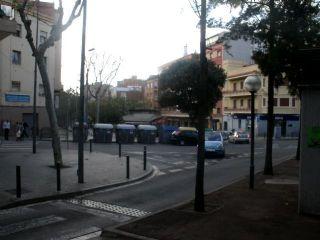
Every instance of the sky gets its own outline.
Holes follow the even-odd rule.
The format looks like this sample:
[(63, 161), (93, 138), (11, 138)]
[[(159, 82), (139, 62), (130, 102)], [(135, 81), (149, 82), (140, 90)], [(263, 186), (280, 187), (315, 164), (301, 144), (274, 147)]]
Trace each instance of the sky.
[[(147, 79), (150, 75), (158, 74), (158, 67), (166, 63), (176, 59), (182, 57), (184, 53), (184, 46), (187, 45), (188, 53), (199, 52), (199, 44), (200, 38), (199, 29), (197, 28), (198, 18), (192, 10), (187, 0), (88, 0), (87, 29), (87, 37), (86, 50), (94, 48), (95, 54), (109, 56), (122, 59), (121, 65), (117, 75), (111, 84), (116, 85), (116, 82), (135, 75), (140, 79)], [(61, 78), (64, 89), (75, 88), (79, 86), (80, 70), (82, 17), (80, 17), (63, 33), (62, 50), (62, 74)], [(65, 21), (66, 20), (73, 5), (75, 0), (63, 1)], [(226, 14), (225, 9), (216, 11), (216, 16), (223, 16)], [(207, 29), (207, 37), (217, 31), (215, 30)], [(58, 0), (48, 0), (48, 2), (54, 2), (58, 7)], [(94, 81), (93, 75), (90, 75), (89, 82)], [(94, 52), (87, 52), (88, 57)]]

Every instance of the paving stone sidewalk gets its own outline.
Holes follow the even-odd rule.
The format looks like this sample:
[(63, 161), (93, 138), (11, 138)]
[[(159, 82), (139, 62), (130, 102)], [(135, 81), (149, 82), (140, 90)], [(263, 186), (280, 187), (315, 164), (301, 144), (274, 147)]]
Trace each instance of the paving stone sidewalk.
[[(61, 191), (57, 192), (57, 181), (56, 168), (53, 167), (53, 155), (51, 149), (38, 149), (37, 154), (32, 154), (30, 149), (24, 150), (23, 148), (18, 150), (10, 149), (10, 151), (1, 151), (0, 147), (0, 208), (10, 204), (12, 205), (38, 198), (63, 196), (64, 194), (82, 192), (94, 189), (127, 184), (151, 175), (153, 170), (152, 166), (148, 165), (146, 171), (143, 170), (143, 163), (142, 159), (130, 158), (130, 179), (126, 179), (126, 159), (104, 153), (94, 152), (90, 153), (85, 151), (84, 156), (84, 179), (85, 183), (79, 185), (77, 176), (78, 162), (78, 152), (75, 150), (63, 150), (63, 159), (65, 167), (61, 168)], [(22, 195), (20, 199), (16, 197), (16, 165), (21, 166)]]
[(298, 177), (299, 163), (295, 160), (289, 160), (274, 168), (275, 176), (265, 176), (260, 173), (256, 175), (256, 182), (254, 191), (248, 188), (248, 179), (240, 181), (205, 196), (206, 208), (206, 213), (197, 213), (193, 211), (193, 203), (184, 204), (138, 220), (111, 229), (107, 229), (103, 232), (102, 236), (96, 239), (115, 239), (130, 240), (137, 239), (186, 240), (257, 240), (302, 240), (306, 239), (311, 240), (320, 240), (320, 217), (300, 215), (298, 213)]

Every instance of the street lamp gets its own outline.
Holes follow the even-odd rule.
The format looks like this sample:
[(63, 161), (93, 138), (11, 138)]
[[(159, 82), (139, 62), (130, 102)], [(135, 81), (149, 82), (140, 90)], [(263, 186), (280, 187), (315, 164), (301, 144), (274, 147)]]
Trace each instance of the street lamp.
[(79, 126), (78, 133), (78, 183), (84, 183), (84, 78), (85, 58), (85, 54), (86, 36), (86, 32), (87, 10), (87, 0), (83, 0), (83, 16), (82, 37), (81, 62), (80, 84), (79, 110), (78, 117)]
[(254, 103), (255, 97), (255, 92), (257, 92), (261, 87), (261, 81), (258, 75), (252, 75), (250, 76), (249, 76), (245, 79), (244, 84), (245, 89), (251, 93), (251, 142), (251, 146), (250, 165), (250, 182), (249, 186), (251, 190), (252, 189), (254, 188), (254, 132), (255, 112), (255, 101)]
[[(85, 106), (85, 121), (88, 125), (88, 109), (89, 93), (89, 85), (88, 83), (89, 75), (91, 60), (91, 56), (89, 61), (90, 62), (86, 61), (87, 62), (86, 75), (86, 89)], [(87, 51), (89, 52), (95, 51), (95, 48), (92, 48)]]

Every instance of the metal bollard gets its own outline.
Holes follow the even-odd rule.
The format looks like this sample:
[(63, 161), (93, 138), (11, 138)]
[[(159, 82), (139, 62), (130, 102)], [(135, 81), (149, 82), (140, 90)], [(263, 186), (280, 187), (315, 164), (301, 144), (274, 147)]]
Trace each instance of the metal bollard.
[(130, 177), (130, 157), (128, 156), (126, 156), (126, 178), (129, 179)]
[(60, 169), (61, 171), (60, 163), (57, 163), (56, 168), (57, 182), (57, 191), (60, 191), (61, 189), (61, 173)]
[(144, 146), (143, 159), (143, 169), (146, 170), (147, 156), (147, 148), (148, 147)]
[(21, 198), (21, 175), (20, 166), (16, 166), (16, 196), (17, 198)]
[(90, 146), (90, 154), (92, 151), (92, 139), (89, 140)]
[(121, 157), (121, 143), (119, 143), (119, 157)]

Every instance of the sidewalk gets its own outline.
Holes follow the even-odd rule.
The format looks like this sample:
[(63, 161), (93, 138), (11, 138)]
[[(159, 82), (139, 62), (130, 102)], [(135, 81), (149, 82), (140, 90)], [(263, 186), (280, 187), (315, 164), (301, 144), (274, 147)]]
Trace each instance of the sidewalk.
[[(0, 152), (0, 209), (6, 206), (13, 206), (33, 202), (48, 200), (60, 197), (73, 196), (77, 194), (110, 187), (130, 183), (146, 177), (152, 174), (153, 170), (152, 166), (148, 165), (146, 171), (143, 170), (143, 163), (142, 159), (138, 159), (130, 158), (130, 179), (126, 179), (126, 159), (104, 153), (94, 152), (85, 152), (84, 157), (84, 179), (85, 183), (79, 185), (77, 176), (78, 160), (78, 152), (75, 150), (63, 150), (63, 159), (65, 167), (61, 169), (61, 192), (57, 191), (57, 184), (56, 170), (53, 166), (53, 155), (51, 149), (38, 149), (37, 154), (32, 154), (30, 150), (24, 151), (20, 151)], [(16, 198), (16, 165), (21, 166), (22, 195), (20, 199)]]
[(289, 160), (274, 168), (275, 175), (273, 177), (256, 174), (255, 190), (249, 190), (248, 185), (248, 179), (243, 180), (209, 194), (205, 196), (206, 206), (206, 213), (195, 213), (193, 210), (193, 204), (189, 203), (172, 208), (142, 219), (137, 220), (105, 231), (99, 239), (119, 239), (128, 240), (137, 239), (196, 240), (252, 240), (300, 240), (304, 239), (313, 240), (320, 240), (320, 217), (302, 216), (297, 214), (298, 198), (298, 164), (296, 160)]

